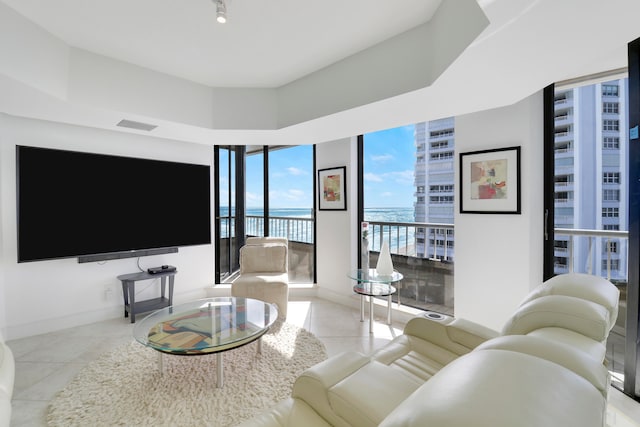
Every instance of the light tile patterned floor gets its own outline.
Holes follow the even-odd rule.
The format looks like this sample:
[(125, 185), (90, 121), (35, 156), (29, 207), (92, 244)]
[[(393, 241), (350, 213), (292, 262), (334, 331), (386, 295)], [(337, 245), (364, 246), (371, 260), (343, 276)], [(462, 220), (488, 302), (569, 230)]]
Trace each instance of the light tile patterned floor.
[[(49, 334), (10, 341), (8, 343), (16, 359), (16, 376), (11, 427), (30, 427), (45, 426), (46, 409), (50, 400), (89, 362), (113, 347), (132, 340), (132, 326), (127, 319), (121, 318), (74, 328)], [(369, 353), (383, 346), (396, 336), (402, 333), (403, 324), (386, 325), (383, 319), (376, 319), (373, 334), (369, 334), (368, 321), (360, 322), (360, 315), (358, 310), (323, 300), (311, 298), (289, 302), (287, 321), (308, 329), (324, 342), (329, 356), (345, 351), (352, 350)], [(612, 390), (608, 420), (610, 427), (640, 427), (640, 405), (616, 390)]]

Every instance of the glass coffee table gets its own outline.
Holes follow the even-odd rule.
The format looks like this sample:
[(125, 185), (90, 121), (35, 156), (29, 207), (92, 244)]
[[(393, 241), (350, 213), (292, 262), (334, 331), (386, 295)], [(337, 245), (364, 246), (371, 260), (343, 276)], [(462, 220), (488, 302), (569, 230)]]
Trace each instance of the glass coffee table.
[(160, 370), (164, 371), (163, 358), (165, 354), (180, 356), (189, 356), (206, 355), (215, 353), (217, 358), (217, 369), (216, 388), (222, 388), (224, 383), (223, 370), (223, 352), (234, 349), (258, 340), (258, 353), (261, 352), (261, 338), (269, 329), (277, 319), (278, 313), (276, 305), (253, 299), (237, 297), (217, 297), (197, 300), (182, 304), (170, 306), (154, 312), (135, 324), (133, 332), (134, 338), (142, 344), (158, 351), (159, 357), (158, 361)]
[(391, 275), (381, 275), (377, 273), (376, 269), (356, 269), (350, 271), (348, 277), (356, 281), (353, 290), (361, 296), (360, 317), (360, 322), (364, 321), (364, 313), (365, 297), (369, 296), (369, 333), (373, 333), (373, 297), (378, 296), (387, 296), (387, 323), (391, 325), (391, 314), (392, 296), (397, 290), (392, 284), (398, 282), (403, 279), (403, 275), (395, 270)]

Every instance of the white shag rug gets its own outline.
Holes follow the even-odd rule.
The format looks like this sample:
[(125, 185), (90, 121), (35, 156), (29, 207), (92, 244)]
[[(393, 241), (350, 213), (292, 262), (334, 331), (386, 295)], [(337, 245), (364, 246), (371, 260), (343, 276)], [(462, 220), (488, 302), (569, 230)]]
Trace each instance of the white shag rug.
[(224, 388), (216, 389), (216, 354), (200, 356), (164, 356), (165, 374), (161, 375), (158, 365), (158, 352), (135, 342), (125, 344), (102, 356), (88, 365), (52, 400), (48, 409), (47, 420), (49, 426), (233, 426), (273, 406), (289, 396), (294, 381), (305, 369), (327, 358), (325, 346), (310, 332), (287, 323), (277, 322), (263, 338), (262, 354), (257, 354), (257, 342), (223, 353), (224, 365)]

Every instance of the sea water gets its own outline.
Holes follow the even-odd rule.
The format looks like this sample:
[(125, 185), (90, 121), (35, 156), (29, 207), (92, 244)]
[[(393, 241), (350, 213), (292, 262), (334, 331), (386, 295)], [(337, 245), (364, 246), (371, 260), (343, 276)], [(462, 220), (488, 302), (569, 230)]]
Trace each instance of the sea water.
[[(270, 210), (269, 234), (273, 236), (286, 236), (291, 240), (308, 243), (313, 243), (313, 220), (312, 209), (306, 208), (279, 208)], [(383, 240), (388, 240), (392, 253), (402, 253), (406, 248), (415, 245), (415, 228), (411, 227), (377, 226), (371, 226), (370, 249), (377, 252)], [(386, 223), (414, 223), (414, 209), (410, 207), (384, 207), (382, 208), (364, 208), (364, 220), (373, 223), (379, 222)], [(246, 213), (247, 220), (246, 231), (248, 235), (264, 235), (263, 208), (247, 208)], [(228, 213), (228, 208), (221, 208), (221, 218), (227, 217)], [(228, 234), (223, 231), (223, 238)]]

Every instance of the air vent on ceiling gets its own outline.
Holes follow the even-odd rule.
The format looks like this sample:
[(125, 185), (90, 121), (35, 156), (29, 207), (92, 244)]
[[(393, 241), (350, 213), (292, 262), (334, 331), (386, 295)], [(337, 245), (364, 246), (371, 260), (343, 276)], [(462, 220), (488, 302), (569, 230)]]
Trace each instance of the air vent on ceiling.
[(150, 131), (156, 128), (158, 126), (141, 122), (134, 121), (123, 119), (117, 125), (117, 126), (146, 131)]

